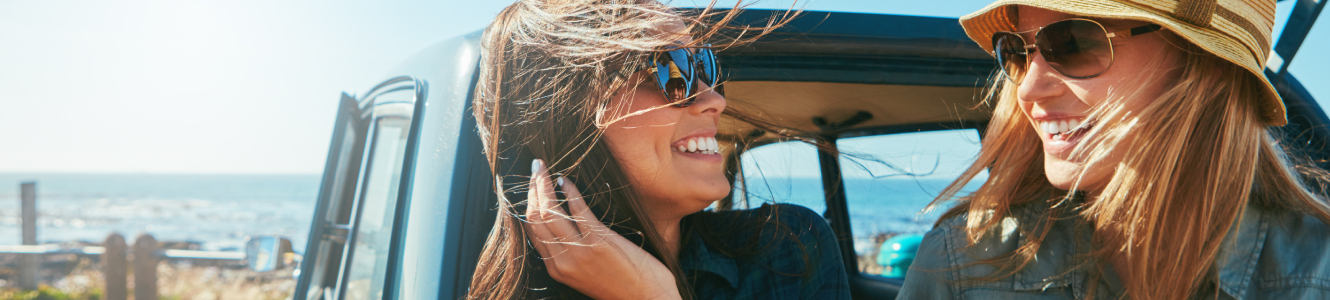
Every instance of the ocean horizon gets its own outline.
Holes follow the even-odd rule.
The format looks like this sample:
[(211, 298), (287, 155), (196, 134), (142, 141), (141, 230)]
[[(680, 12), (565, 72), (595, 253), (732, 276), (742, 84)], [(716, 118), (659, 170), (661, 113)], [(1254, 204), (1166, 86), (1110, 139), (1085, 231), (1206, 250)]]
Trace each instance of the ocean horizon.
[[(246, 236), (277, 235), (291, 239), (296, 252), (303, 252), (321, 179), (320, 174), (124, 174), (0, 173), (0, 245), (20, 244), (19, 183), (26, 181), (37, 181), (38, 239), (41, 244), (79, 241), (99, 244), (113, 231), (131, 240), (139, 234), (150, 234), (160, 241), (180, 241), (197, 243), (205, 250), (240, 251)], [(872, 246), (873, 237), (882, 233), (920, 234), (930, 229), (939, 212), (919, 213), (951, 181), (946, 179), (896, 177), (880, 179), (846, 179), (845, 184), (856, 248), (862, 252)], [(772, 178), (761, 180), (748, 180), (748, 202), (753, 208), (763, 203), (790, 203), (802, 205), (820, 213), (825, 211), (821, 181), (817, 178)]]
[(120, 233), (131, 243), (136, 235), (147, 233), (160, 241), (182, 241), (199, 243), (204, 250), (242, 250), (244, 236), (263, 235), (280, 235), (291, 239), (295, 248), (303, 250), (319, 188), (320, 174), (224, 174), (72, 173), (0, 173), (0, 245), (20, 244), (19, 186), (22, 181), (37, 181), (38, 242), (42, 244), (76, 241), (100, 243), (112, 232)]

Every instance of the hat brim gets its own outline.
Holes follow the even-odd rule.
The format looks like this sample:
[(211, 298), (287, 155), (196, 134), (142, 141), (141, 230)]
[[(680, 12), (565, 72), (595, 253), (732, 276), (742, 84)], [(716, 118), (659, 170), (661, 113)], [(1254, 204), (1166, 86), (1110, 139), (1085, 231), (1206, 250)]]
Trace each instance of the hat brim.
[[(1096, 18), (1138, 20), (1160, 25), (1186, 39), (1206, 51), (1242, 67), (1260, 79), (1266, 91), (1267, 98), (1261, 105), (1263, 121), (1270, 126), (1282, 126), (1287, 124), (1286, 109), (1277, 91), (1265, 76), (1263, 63), (1269, 50), (1264, 48), (1265, 53), (1256, 53), (1245, 45), (1262, 45), (1256, 40), (1239, 41), (1233, 36), (1224, 34), (1213, 29), (1203, 28), (1165, 16), (1154, 9), (1115, 1), (1101, 1), (1083, 0), (1061, 1), (1017, 0), (999, 0), (974, 13), (961, 17), (960, 22), (967, 35), (990, 54), (994, 52), (990, 43), (993, 34), (1000, 31), (1016, 31), (1015, 8), (1019, 6), (1028, 6), (1075, 15)], [(1231, 23), (1216, 22), (1211, 26), (1238, 26)]]

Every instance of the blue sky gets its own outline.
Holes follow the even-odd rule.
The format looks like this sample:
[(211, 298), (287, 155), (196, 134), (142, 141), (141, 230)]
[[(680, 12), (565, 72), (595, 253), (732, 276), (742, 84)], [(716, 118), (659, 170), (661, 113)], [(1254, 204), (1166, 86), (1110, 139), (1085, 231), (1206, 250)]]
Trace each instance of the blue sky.
[[(360, 93), (384, 78), (389, 68), (435, 42), (481, 29), (508, 1), (262, 1), (258, 0), (214, 1), (129, 0), (125, 1), (0, 1), (0, 105), (0, 172), (261, 173), (320, 173), (326, 152), (338, 95), (342, 91)], [(816, 0), (797, 3), (808, 10), (841, 11), (956, 17), (982, 7), (990, 1), (920, 1)], [(1309, 53), (1330, 53), (1330, 21), (1321, 20), (1290, 68), (1323, 104), (1330, 99), (1330, 58)], [(786, 8), (791, 1), (762, 1), (755, 7)], [(674, 1), (677, 6), (696, 6), (704, 1)], [(1280, 3), (1280, 23), (1292, 5)]]

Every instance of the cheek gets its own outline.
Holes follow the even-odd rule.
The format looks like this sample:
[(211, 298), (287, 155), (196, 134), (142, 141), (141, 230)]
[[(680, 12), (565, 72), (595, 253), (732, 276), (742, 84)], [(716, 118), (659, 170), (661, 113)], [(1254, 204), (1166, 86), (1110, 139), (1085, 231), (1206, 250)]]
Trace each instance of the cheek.
[(658, 174), (669, 162), (668, 146), (673, 136), (673, 126), (667, 113), (663, 110), (657, 110), (626, 118), (609, 126), (605, 131), (604, 138), (608, 147), (632, 178), (649, 178), (644, 175)]
[(1071, 82), (1067, 85), (1069, 90), (1079, 102), (1083, 103), (1087, 107), (1095, 107), (1103, 103), (1109, 98), (1108, 96), (1111, 91), (1115, 90), (1115, 86), (1119, 86), (1122, 79), (1107, 73), (1094, 78)]
[(1129, 110), (1136, 111), (1146, 106), (1163, 94), (1169, 85), (1165, 83), (1175, 79), (1174, 71), (1160, 66), (1171, 66), (1177, 59), (1175, 53), (1162, 48), (1154, 51), (1143, 51), (1143, 49), (1151, 49), (1164, 47), (1153, 43), (1141, 43), (1117, 53), (1112, 67), (1101, 76), (1078, 83), (1084, 93), (1078, 93), (1088, 104), (1097, 105), (1111, 99), (1122, 99)]
[(654, 141), (650, 137), (650, 135), (642, 134), (642, 130), (634, 128), (611, 128), (606, 130), (604, 137), (606, 144), (620, 163), (629, 173), (635, 177), (641, 173), (659, 170), (660, 158), (653, 150)]

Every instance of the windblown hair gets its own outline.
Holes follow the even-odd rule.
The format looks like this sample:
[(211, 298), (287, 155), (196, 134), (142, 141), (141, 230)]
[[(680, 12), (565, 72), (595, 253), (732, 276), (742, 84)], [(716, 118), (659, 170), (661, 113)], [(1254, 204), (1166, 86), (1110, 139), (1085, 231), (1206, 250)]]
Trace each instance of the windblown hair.
[[(1041, 141), (1018, 105), (1017, 85), (995, 75), (986, 102), (993, 106), (993, 116), (977, 160), (929, 206), (935, 206), (956, 198), (960, 202), (943, 214), (943, 219), (964, 215), (967, 221), (964, 230), (971, 245), (995, 231), (1016, 205), (1040, 205), (1048, 209), (1035, 226), (1021, 228), (1022, 243), (1012, 252), (979, 262), (997, 267), (990, 277), (975, 280), (993, 280), (1014, 274), (1035, 259), (1035, 255), (1055, 218), (1070, 216), (1082, 218), (1094, 229), (1094, 252), (1083, 266), (1092, 275), (1091, 290), (1101, 285), (1102, 271), (1113, 257), (1125, 262), (1131, 275), (1122, 274), (1123, 295), (1133, 299), (1181, 299), (1214, 293), (1217, 257), (1230, 227), (1240, 220), (1249, 203), (1268, 208), (1306, 213), (1330, 224), (1330, 209), (1322, 197), (1310, 191), (1306, 182), (1324, 183), (1328, 172), (1290, 156), (1280, 144), (1277, 129), (1267, 127), (1259, 113), (1263, 79), (1170, 34), (1166, 36), (1178, 49), (1156, 58), (1153, 70), (1161, 70), (1124, 86), (1140, 87), (1162, 82), (1165, 91), (1158, 98), (1142, 99), (1141, 90), (1111, 90), (1109, 99), (1094, 109), (1088, 119), (1097, 122), (1072, 152), (1071, 158), (1085, 164), (1069, 192), (1056, 189), (1045, 177)], [(1106, 185), (1090, 193), (1079, 187), (1086, 171), (1097, 167), (1114, 169)], [(957, 197), (963, 186), (986, 169), (990, 173), (986, 183), (972, 194)], [(1131, 112), (1124, 104), (1129, 101), (1148, 101), (1144, 108)], [(1122, 158), (1114, 165), (1107, 165), (1111, 156)]]
[[(473, 108), (487, 160), (495, 177), (495, 192), (498, 196), (498, 216), (483, 249), (467, 297), (474, 299), (509, 299), (553, 295), (569, 298), (586, 298), (581, 294), (551, 279), (522, 227), (527, 178), (524, 168), (534, 157), (546, 161), (551, 174), (560, 175), (579, 187), (592, 211), (612, 228), (662, 261), (675, 275), (682, 296), (690, 298), (689, 286), (674, 255), (664, 255), (663, 241), (644, 212), (637, 195), (624, 171), (601, 138), (605, 126), (618, 120), (605, 120), (605, 115), (615, 110), (611, 100), (614, 92), (636, 85), (631, 74), (648, 68), (651, 55), (668, 49), (684, 34), (694, 37), (693, 42), (682, 47), (697, 47), (709, 43), (718, 49), (749, 42), (788, 22), (798, 12), (785, 12), (781, 18), (773, 16), (764, 27), (728, 26), (743, 6), (742, 1), (729, 10), (678, 10), (650, 0), (520, 0), (504, 9), (483, 34), (479, 76)], [(681, 33), (661, 32), (663, 24), (681, 22), (688, 27)], [(727, 109), (725, 115), (740, 120), (751, 119)]]

